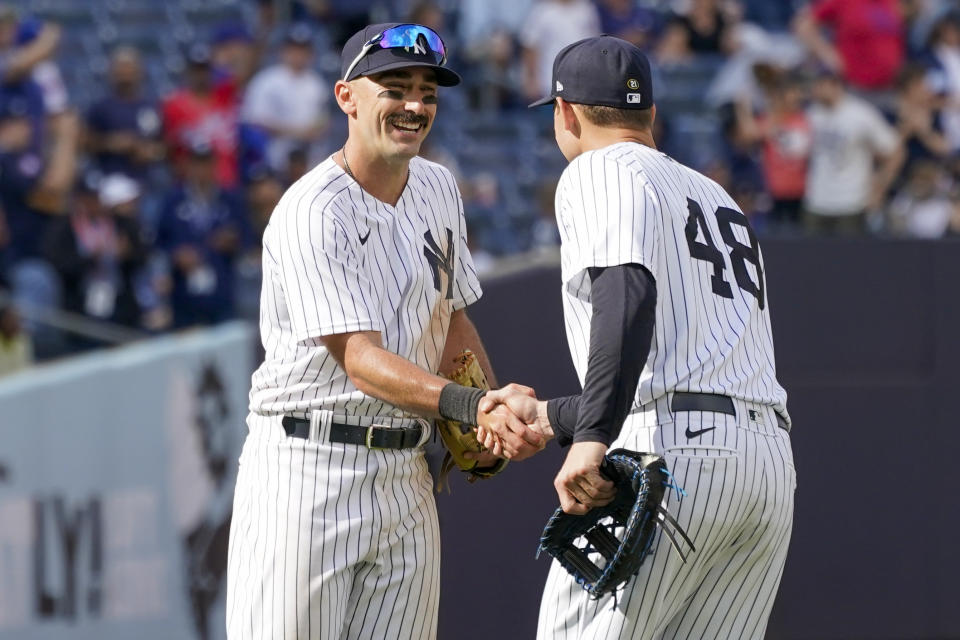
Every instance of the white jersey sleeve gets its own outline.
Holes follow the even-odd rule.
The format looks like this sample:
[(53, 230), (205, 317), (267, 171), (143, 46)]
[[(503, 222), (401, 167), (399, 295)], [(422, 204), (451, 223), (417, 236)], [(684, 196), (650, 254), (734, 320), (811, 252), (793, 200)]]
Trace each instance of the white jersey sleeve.
[(605, 154), (588, 152), (575, 159), (564, 172), (558, 186), (556, 208), (563, 246), (562, 279), (568, 290), (583, 290), (588, 267), (606, 267), (631, 263), (643, 265), (657, 279), (656, 255), (658, 244), (656, 205), (643, 175)]
[(372, 284), (360, 264), (357, 236), (346, 231), (343, 224), (331, 211), (318, 209), (312, 201), (306, 199), (291, 204), (292, 210), (284, 212), (291, 217), (286, 224), (277, 225), (279, 255), (271, 257), (278, 262), (280, 279), (289, 301), (287, 306), (294, 339), (298, 341), (334, 334), (361, 331), (376, 331), (381, 329)]
[(462, 200), (458, 191), (454, 190), (457, 196), (458, 210), (459, 237), (457, 249), (457, 264), (455, 274), (455, 281), (453, 306), (454, 310), (462, 309), (476, 302), (482, 294), (478, 276), (468, 246), (468, 240)]

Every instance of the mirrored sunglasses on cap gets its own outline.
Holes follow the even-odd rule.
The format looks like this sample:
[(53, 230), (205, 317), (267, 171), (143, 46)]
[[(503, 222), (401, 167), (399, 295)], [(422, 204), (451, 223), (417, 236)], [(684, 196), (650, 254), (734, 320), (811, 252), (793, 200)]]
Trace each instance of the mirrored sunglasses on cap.
[(437, 33), (430, 29), (421, 25), (413, 24), (402, 24), (387, 29), (368, 40), (348, 67), (344, 76), (344, 80), (349, 80), (352, 72), (359, 62), (377, 45), (385, 49), (398, 48), (411, 49), (415, 52), (426, 53), (423, 49), (424, 42), (432, 53), (439, 54), (440, 58), (436, 64), (443, 65), (446, 61), (446, 53), (443, 41)]

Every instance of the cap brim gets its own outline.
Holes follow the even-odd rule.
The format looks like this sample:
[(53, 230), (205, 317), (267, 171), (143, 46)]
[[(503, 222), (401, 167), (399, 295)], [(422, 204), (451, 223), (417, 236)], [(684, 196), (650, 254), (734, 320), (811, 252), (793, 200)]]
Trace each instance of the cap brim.
[(551, 95), (543, 98), (534, 102), (529, 104), (527, 108), (532, 108), (536, 107), (541, 106), (555, 102), (556, 97)]
[(403, 68), (418, 67), (424, 67), (429, 68), (435, 71), (437, 78), (437, 84), (444, 87), (455, 86), (461, 83), (462, 79), (457, 73), (448, 68), (438, 65), (416, 61), (400, 60), (383, 65), (356, 75), (351, 80), (363, 76), (375, 75), (386, 71)]

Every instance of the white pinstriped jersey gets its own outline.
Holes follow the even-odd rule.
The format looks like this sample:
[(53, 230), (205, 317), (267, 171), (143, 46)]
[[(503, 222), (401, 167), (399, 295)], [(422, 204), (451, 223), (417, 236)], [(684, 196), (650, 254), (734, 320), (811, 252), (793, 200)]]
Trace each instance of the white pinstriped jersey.
[(438, 369), (452, 312), (475, 302), (482, 294), (468, 249), (461, 198), (451, 173), (439, 165), (417, 157), (410, 161), (407, 185), (394, 208), (370, 196), (330, 158), (311, 170), (287, 191), (273, 213), (263, 237), (263, 276), (260, 325), (266, 360), (253, 375), (249, 409), (262, 414), (307, 415), (316, 408), (357, 416), (396, 416), (393, 406), (359, 392), (319, 339), (323, 335), (361, 331), (380, 331), (384, 348), (432, 372)]
[(786, 393), (776, 379), (771, 327), (761, 256), (756, 239), (736, 204), (718, 184), (656, 150), (637, 143), (623, 142), (581, 154), (563, 171), (556, 193), (556, 210), (562, 241), (561, 253), (565, 326), (574, 363), (582, 385), (587, 371), (591, 316), (589, 267), (603, 267), (632, 263), (642, 264), (654, 276), (657, 287), (656, 325), (648, 359), (640, 379), (634, 406), (644, 405), (673, 390), (721, 394), (773, 407), (786, 418)]

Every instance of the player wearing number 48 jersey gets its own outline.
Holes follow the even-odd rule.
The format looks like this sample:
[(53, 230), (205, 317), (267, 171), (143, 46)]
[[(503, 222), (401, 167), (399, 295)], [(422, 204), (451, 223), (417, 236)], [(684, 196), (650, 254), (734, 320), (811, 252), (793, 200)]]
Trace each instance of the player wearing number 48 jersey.
[[(554, 483), (564, 510), (576, 514), (610, 502), (613, 486), (598, 471), (608, 447), (660, 453), (685, 495), (671, 492), (666, 506), (693, 539), (696, 551), (684, 561), (659, 533), (650, 556), (620, 594), (594, 601), (556, 561), (552, 566), (541, 605), (538, 639), (576, 640), (671, 638), (762, 638), (782, 572), (791, 534), (795, 483), (785, 391), (777, 382), (762, 253), (748, 221), (729, 195), (714, 182), (656, 150), (651, 130), (655, 114), (648, 61), (638, 48), (622, 40), (604, 35), (574, 43), (560, 52), (554, 63), (553, 94), (534, 104), (553, 104), (556, 141), (569, 162), (556, 192), (556, 212), (561, 235), (562, 291), (567, 338), (583, 390), (579, 395), (537, 403), (536, 415), (570, 451)], [(529, 416), (531, 400), (507, 402), (520, 415)], [(496, 449), (495, 434), (482, 433), (483, 443)]]

